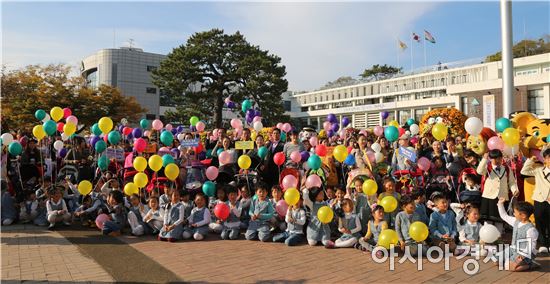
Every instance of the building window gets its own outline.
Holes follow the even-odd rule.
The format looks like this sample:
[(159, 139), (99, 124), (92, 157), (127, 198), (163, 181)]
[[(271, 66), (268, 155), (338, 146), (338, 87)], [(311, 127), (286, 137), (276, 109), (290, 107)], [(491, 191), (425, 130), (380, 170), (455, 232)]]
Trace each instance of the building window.
[(97, 68), (90, 70), (91, 72), (86, 75), (86, 86), (88, 86), (90, 88), (94, 89), (98, 87), (98, 73)]
[(283, 101), (283, 106), (285, 111), (291, 111), (291, 101)]
[(530, 112), (539, 115), (544, 115), (544, 97), (543, 90), (541, 89), (538, 89), (534, 90), (529, 90), (528, 93), (528, 112)]
[(422, 117), (428, 112), (428, 109), (424, 108), (420, 109), (416, 109), (415, 112), (415, 121), (421, 121)]
[(148, 120), (152, 120), (156, 119), (156, 115), (154, 114), (146, 114), (146, 119)]
[(301, 112), (307, 112), (308, 111), (308, 107), (301, 107)]
[(468, 115), (468, 97), (461, 97), (461, 110), (464, 114)]
[(157, 66), (153, 66), (147, 65), (147, 72), (151, 72), (156, 70), (157, 68)]
[(155, 94), (157, 93), (157, 89), (156, 88), (148, 87), (146, 89), (146, 93), (151, 94)]
[(408, 119), (411, 118), (411, 114), (410, 110), (399, 110), (398, 113), (398, 121), (400, 125), (405, 125)]

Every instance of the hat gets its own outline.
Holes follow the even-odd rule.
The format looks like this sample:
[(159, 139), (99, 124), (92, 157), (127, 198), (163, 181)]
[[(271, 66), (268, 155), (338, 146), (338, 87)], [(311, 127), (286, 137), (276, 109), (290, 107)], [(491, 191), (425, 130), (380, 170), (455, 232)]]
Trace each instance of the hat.
[(401, 135), (399, 139), (406, 140), (408, 140), (410, 138), (409, 134), (405, 133), (402, 135)]

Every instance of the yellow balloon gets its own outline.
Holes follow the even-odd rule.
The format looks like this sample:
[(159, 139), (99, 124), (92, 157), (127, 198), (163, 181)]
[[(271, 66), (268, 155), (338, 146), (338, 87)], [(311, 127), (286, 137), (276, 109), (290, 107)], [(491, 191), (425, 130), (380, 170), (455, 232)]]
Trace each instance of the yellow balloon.
[(238, 164), (240, 168), (245, 170), (249, 168), (251, 165), (251, 158), (247, 155), (241, 155), (238, 159)]
[(137, 171), (142, 172), (146, 169), (147, 165), (147, 160), (143, 157), (139, 156), (141, 157), (136, 157), (133, 162), (133, 166)]
[(164, 171), (165, 175), (169, 180), (174, 181), (179, 175), (179, 168), (176, 164), (172, 163), (166, 166)]
[(92, 190), (92, 184), (91, 182), (87, 180), (82, 180), (78, 185), (78, 190), (81, 195), (85, 195), (89, 194)]
[(68, 122), (64, 125), (63, 129), (63, 131), (66, 135), (70, 136), (76, 132), (76, 127), (73, 123)]
[(55, 106), (57, 107), (53, 107), (50, 112), (51, 119), (52, 119), (57, 122), (58, 121), (62, 118), (63, 118), (63, 110), (59, 107)]
[(113, 127), (113, 121), (108, 117), (103, 117), (99, 120), (98, 125), (103, 134), (106, 134), (110, 132)]
[(130, 182), (126, 184), (124, 188), (124, 193), (128, 196), (130, 196), (134, 194), (138, 194), (139, 193), (139, 189), (138, 189), (137, 185), (132, 182)]
[(398, 122), (394, 120), (393, 120), (388, 124), (391, 126), (393, 126), (397, 128), (400, 128), (400, 126)]
[(284, 199), (287, 204), (291, 206), (297, 204), (300, 198), (300, 194), (298, 190), (295, 188), (290, 188), (286, 190), (284, 194)]
[(411, 224), (409, 228), (409, 234), (412, 239), (418, 242), (422, 242), (423, 241), (427, 238), (429, 234), (429, 230), (427, 226), (427, 225), (420, 221), (416, 221)]
[(381, 199), (380, 204), (384, 209), (385, 214), (386, 213), (390, 213), (396, 210), (398, 203), (397, 205), (397, 200), (392, 196), (387, 196)]
[(446, 125), (442, 123), (436, 123), (432, 128), (432, 133), (433, 137), (439, 141), (443, 141), (447, 136), (448, 132), (448, 129)]
[(399, 239), (397, 234), (395, 230), (389, 229), (385, 229), (380, 233), (378, 241), (378, 245), (383, 247), (389, 250), (391, 245), (395, 245), (398, 243)]
[(142, 188), (146, 186), (148, 182), (148, 177), (145, 173), (141, 172), (140, 172), (136, 174), (133, 179), (134, 183), (135, 184), (140, 188)]
[(514, 146), (520, 143), (520, 133), (518, 129), (512, 128), (507, 128), (503, 131), (502, 136), (502, 140), (509, 146)]
[(33, 135), (39, 140), (43, 139), (46, 135), (46, 134), (43, 129), (42, 125), (36, 125), (33, 129)]
[(333, 153), (334, 158), (339, 162), (342, 163), (347, 157), (348, 156), (347, 149), (344, 145), (339, 145), (334, 148)]
[(251, 137), (252, 141), (255, 141), (257, 137), (257, 135), (258, 135), (256, 131), (253, 130), (251, 133)]
[(378, 185), (374, 180), (370, 179), (368, 180), (367, 180), (363, 183), (362, 188), (363, 192), (367, 195), (373, 195), (377, 193)]
[(149, 167), (154, 171), (156, 172), (160, 170), (162, 167), (163, 163), (162, 158), (158, 155), (153, 155), (149, 158), (148, 163)]
[(331, 222), (334, 216), (333, 210), (328, 206), (324, 206), (318, 209), (317, 216), (320, 222), (324, 224), (327, 224)]

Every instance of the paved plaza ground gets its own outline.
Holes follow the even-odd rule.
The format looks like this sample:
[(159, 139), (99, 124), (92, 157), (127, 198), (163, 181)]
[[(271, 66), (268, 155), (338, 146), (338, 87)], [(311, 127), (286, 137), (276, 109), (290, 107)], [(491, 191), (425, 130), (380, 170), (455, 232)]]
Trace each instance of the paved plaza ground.
[(152, 237), (140, 237), (124, 236), (117, 238), (99, 236), (101, 232), (88, 229), (62, 228), (54, 232), (30, 225), (17, 225), (1, 228), (2, 282), (62, 282), (66, 283), (99, 282), (200, 282), (225, 283), (381, 283), (389, 282), (402, 283), (418, 283), (422, 282), (437, 283), (550, 283), (550, 257), (547, 253), (536, 259), (542, 266), (537, 271), (514, 273), (499, 270), (492, 262), (484, 263), (480, 260), (479, 272), (471, 276), (463, 272), (462, 266), (466, 258), (459, 260), (451, 257), (449, 270), (445, 272), (444, 263), (431, 263), (424, 259), (422, 272), (417, 270), (417, 264), (407, 261), (400, 264), (396, 258), (394, 271), (389, 271), (389, 263), (375, 263), (370, 255), (354, 249), (337, 249), (333, 250), (305, 245), (290, 247), (280, 244), (241, 240), (233, 241), (222, 241), (212, 234), (203, 242), (185, 241), (174, 243), (159, 242)]

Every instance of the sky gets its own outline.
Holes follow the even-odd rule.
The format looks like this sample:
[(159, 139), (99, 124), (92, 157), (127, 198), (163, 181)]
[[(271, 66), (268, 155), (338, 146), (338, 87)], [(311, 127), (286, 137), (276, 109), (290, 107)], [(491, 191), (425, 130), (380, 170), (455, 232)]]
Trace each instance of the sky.
[[(311, 91), (342, 76), (356, 77), (366, 68), (375, 64), (399, 65), (405, 71), (424, 66), (424, 47), (422, 43), (411, 42), (412, 31), (422, 35), (426, 29), (435, 37), (436, 44), (426, 43), (426, 65), (483, 58), (501, 49), (499, 1), (479, 2), (306, 2), (299, 3), (287, 2), (120, 2), (8, 2), (2, 1), (2, 64), (12, 69), (32, 64), (64, 63), (77, 66), (82, 59), (101, 49), (126, 46), (131, 38), (135, 45), (149, 52), (166, 54), (186, 41), (193, 33), (216, 28), (224, 29), (226, 33), (242, 32), (250, 43), (279, 56), (286, 67), (290, 91)], [(550, 1), (532, 2), (514, 1), (512, 10), (514, 43), (525, 38), (537, 38), (550, 33)], [(404, 52), (398, 49), (398, 39), (410, 46)], [(411, 48), (413, 60), (411, 65)]]

